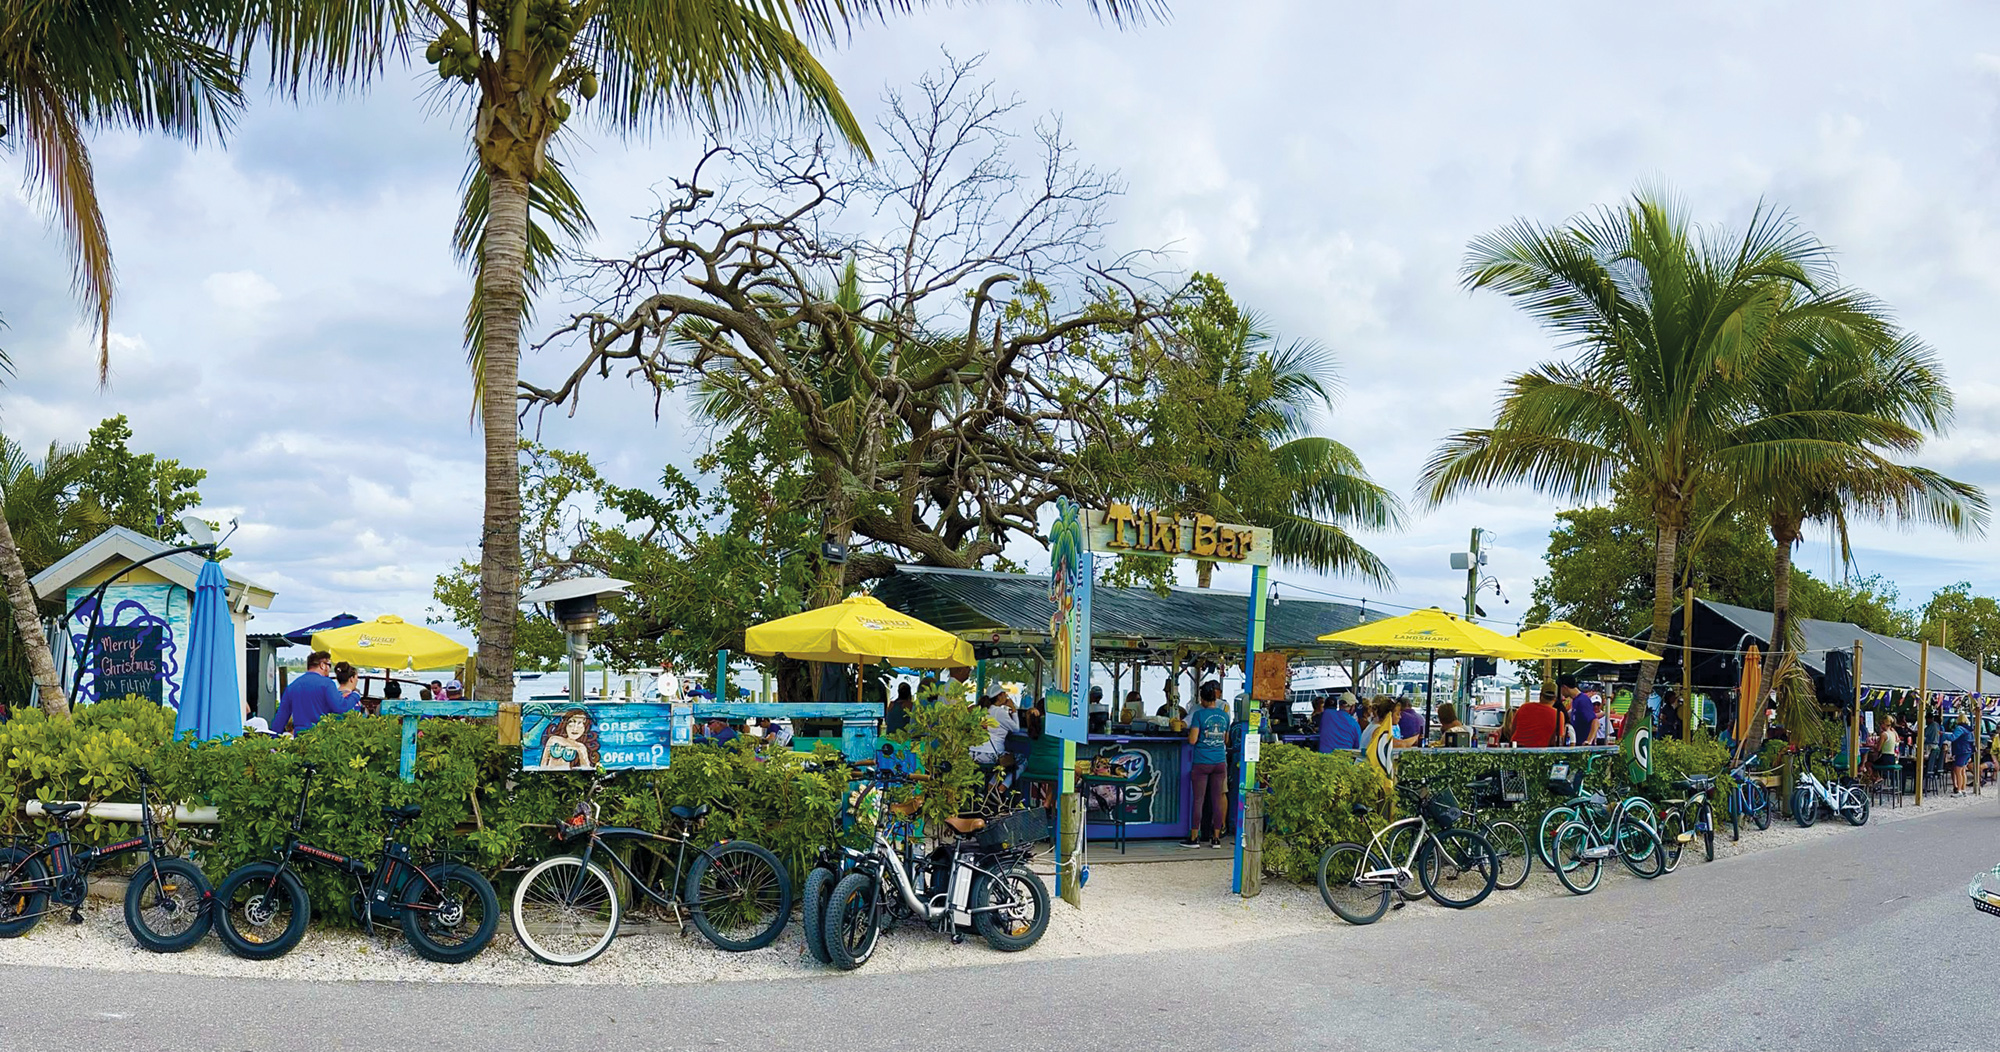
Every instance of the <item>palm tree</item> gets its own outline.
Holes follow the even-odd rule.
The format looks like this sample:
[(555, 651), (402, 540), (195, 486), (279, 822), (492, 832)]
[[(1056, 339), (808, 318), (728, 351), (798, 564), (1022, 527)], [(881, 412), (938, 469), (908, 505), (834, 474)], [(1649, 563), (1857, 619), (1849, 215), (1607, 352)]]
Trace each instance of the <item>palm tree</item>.
[(6, 598), (14, 629), (0, 649), (0, 683), (22, 695), (30, 679), (37, 689), (43, 709), (56, 717), (67, 713), (66, 694), (58, 676), (28, 580), (109, 524), (107, 514), (93, 501), (78, 498), (75, 491), (86, 467), (80, 447), (52, 444), (41, 462), (34, 461), (13, 441), (0, 434), (0, 530), (0, 567), (4, 567)]
[(1522, 219), (1472, 242), (1461, 274), (1468, 289), (1493, 288), (1510, 297), (1577, 353), (1575, 361), (1543, 364), (1508, 381), (1492, 426), (1449, 436), (1424, 468), (1420, 489), (1434, 506), (1473, 488), (1524, 482), (1557, 499), (1583, 501), (1607, 495), (1616, 480), (1636, 493), (1652, 514), (1656, 532), (1652, 632), (1634, 696), (1649, 692), (1667, 636), (1676, 550), (1701, 488), (1734, 479), (1765, 480), (1806, 472), (1829, 443), (1893, 442), (1903, 430), (1875, 417), (1844, 413), (1758, 413), (1754, 398), (1758, 379), (1786, 375), (1792, 335), (1808, 326), (1847, 330), (1877, 340), (1888, 330), (1877, 304), (1835, 285), (1829, 250), (1782, 213), (1759, 206), (1741, 232), (1693, 228), (1681, 207), (1658, 191), (1640, 190), (1622, 207), (1607, 207), (1552, 229)]
[[(1870, 337), (1842, 325), (1805, 325), (1792, 336), (1787, 370), (1763, 374), (1753, 393), (1753, 410), (1768, 418), (1827, 419), (1837, 436), (1855, 416), (1874, 420), (1875, 442), (1852, 444), (1834, 439), (1817, 450), (1809, 470), (1741, 482), (1734, 505), (1759, 509), (1767, 520), (1775, 544), (1772, 647), (1764, 660), (1765, 681), (1777, 683), (1782, 658), (1792, 651), (1790, 625), (1792, 554), (1809, 522), (1831, 527), (1844, 560), (1851, 555), (1847, 528), (1854, 517), (1942, 526), (1962, 535), (1983, 533), (1988, 520), (1987, 500), (1979, 487), (1950, 479), (1930, 469), (1898, 463), (1887, 454), (1914, 452), (1928, 436), (1943, 432), (1951, 420), (1954, 399), (1933, 350), (1905, 332)], [(1746, 750), (1755, 750), (1764, 733), (1761, 723), (1745, 730)]]
[[(218, 10), (201, 1), (169, 4), (151, 0), (110, 0), (88, 4), (0, 0), (0, 148), (22, 144), (30, 190), (45, 195), (64, 233), (76, 288), (90, 302), (98, 341), (99, 382), (109, 379), (108, 338), (114, 291), (113, 265), (108, 233), (96, 191), (87, 137), (96, 130), (123, 128), (163, 132), (194, 144), (225, 131), (241, 102), (234, 64), (207, 40), (210, 27), (219, 24)], [(55, 676), (53, 659), (37, 620), (22, 557), (8, 523), (0, 520), (0, 577), (45, 709), (66, 717), (69, 704)]]
[[(1352, 574), (1388, 588), (1394, 580), (1386, 564), (1352, 537), (1351, 528), (1380, 530), (1400, 528), (1405, 510), (1395, 495), (1369, 478), (1356, 453), (1336, 440), (1312, 434), (1316, 411), (1332, 408), (1338, 385), (1332, 355), (1315, 343), (1300, 341), (1279, 345), (1257, 316), (1236, 311), (1216, 281), (1207, 291), (1204, 305), (1183, 318), (1180, 335), (1187, 349), (1170, 368), (1160, 402), (1164, 416), (1155, 422), (1160, 440), (1147, 455), (1153, 470), (1167, 472), (1153, 495), (1183, 514), (1209, 514), (1222, 521), (1271, 528), (1274, 559), (1282, 564), (1330, 574)], [(1198, 587), (1210, 587), (1216, 563), (1197, 561)], [(1168, 453), (1175, 446), (1192, 454)]]
[[(253, 0), (244, 6), (231, 36), (245, 54), (258, 45), (268, 48), (274, 79), (292, 89), (313, 85), (335, 90), (367, 83), (380, 73), (389, 53), (421, 51), (436, 68), (445, 92), (468, 89), (473, 159), (457, 242), (477, 251), (472, 361), (485, 456), (485, 499), (476, 677), (481, 684), (511, 683), (521, 561), (517, 398), (520, 332), (533, 279), (557, 243), (534, 219), (535, 212), (567, 231), (586, 228), (581, 202), (548, 155), (577, 108), (589, 110), (615, 135), (643, 134), (672, 119), (698, 116), (725, 123), (767, 102), (789, 103), (805, 114), (826, 119), (853, 147), (867, 152), (861, 127), (807, 43), (837, 38), (858, 21), (910, 9), (912, 0), (499, 0), (458, 6), (427, 0)], [(1089, 0), (1091, 7), (1117, 22), (1141, 17), (1156, 0)]]

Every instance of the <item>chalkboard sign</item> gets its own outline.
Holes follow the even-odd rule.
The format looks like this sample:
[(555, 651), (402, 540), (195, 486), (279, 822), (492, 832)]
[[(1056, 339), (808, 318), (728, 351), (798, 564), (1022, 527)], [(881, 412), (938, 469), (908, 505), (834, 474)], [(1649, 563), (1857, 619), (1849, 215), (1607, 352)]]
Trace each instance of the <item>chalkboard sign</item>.
[(100, 699), (115, 699), (131, 696), (144, 697), (158, 704), (163, 697), (162, 627), (157, 625), (100, 626), (96, 635), (95, 696)]
[(522, 769), (526, 771), (590, 770), (599, 767), (609, 770), (665, 769), (670, 765), (671, 745), (690, 741), (692, 710), (689, 706), (660, 704), (533, 702), (520, 705)]

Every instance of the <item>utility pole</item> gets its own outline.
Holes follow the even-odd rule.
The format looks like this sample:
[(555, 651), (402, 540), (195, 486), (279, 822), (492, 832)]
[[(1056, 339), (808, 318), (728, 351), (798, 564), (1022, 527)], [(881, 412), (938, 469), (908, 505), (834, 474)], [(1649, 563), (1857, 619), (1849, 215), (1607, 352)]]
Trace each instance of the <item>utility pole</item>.
[[(1466, 571), (1467, 577), (1464, 614), (1467, 620), (1477, 623), (1477, 606), (1476, 599), (1481, 570), (1480, 543), (1482, 529), (1475, 527), (1471, 529)], [(1472, 658), (1461, 659), (1459, 692), (1461, 719), (1470, 721), (1470, 688), (1472, 676)]]

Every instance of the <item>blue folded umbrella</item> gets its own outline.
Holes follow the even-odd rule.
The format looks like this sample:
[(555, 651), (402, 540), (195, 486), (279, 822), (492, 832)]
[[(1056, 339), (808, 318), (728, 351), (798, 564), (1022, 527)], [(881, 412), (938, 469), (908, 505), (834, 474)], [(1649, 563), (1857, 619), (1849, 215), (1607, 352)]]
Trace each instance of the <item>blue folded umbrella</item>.
[(184, 664), (181, 700), (175, 727), (176, 737), (189, 733), (202, 740), (243, 734), (243, 719), (240, 690), (240, 657), (226, 597), (227, 581), (218, 562), (207, 561), (198, 578), (192, 604), (189, 643)]

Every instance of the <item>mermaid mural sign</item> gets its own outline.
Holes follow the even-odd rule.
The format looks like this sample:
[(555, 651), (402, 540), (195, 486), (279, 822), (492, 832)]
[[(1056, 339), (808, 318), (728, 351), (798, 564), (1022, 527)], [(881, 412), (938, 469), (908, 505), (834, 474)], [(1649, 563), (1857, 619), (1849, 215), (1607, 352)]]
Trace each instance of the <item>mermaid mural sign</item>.
[(537, 771), (666, 769), (670, 764), (672, 746), (691, 743), (692, 707), (684, 705), (605, 703), (530, 702), (519, 705), (523, 771)]

